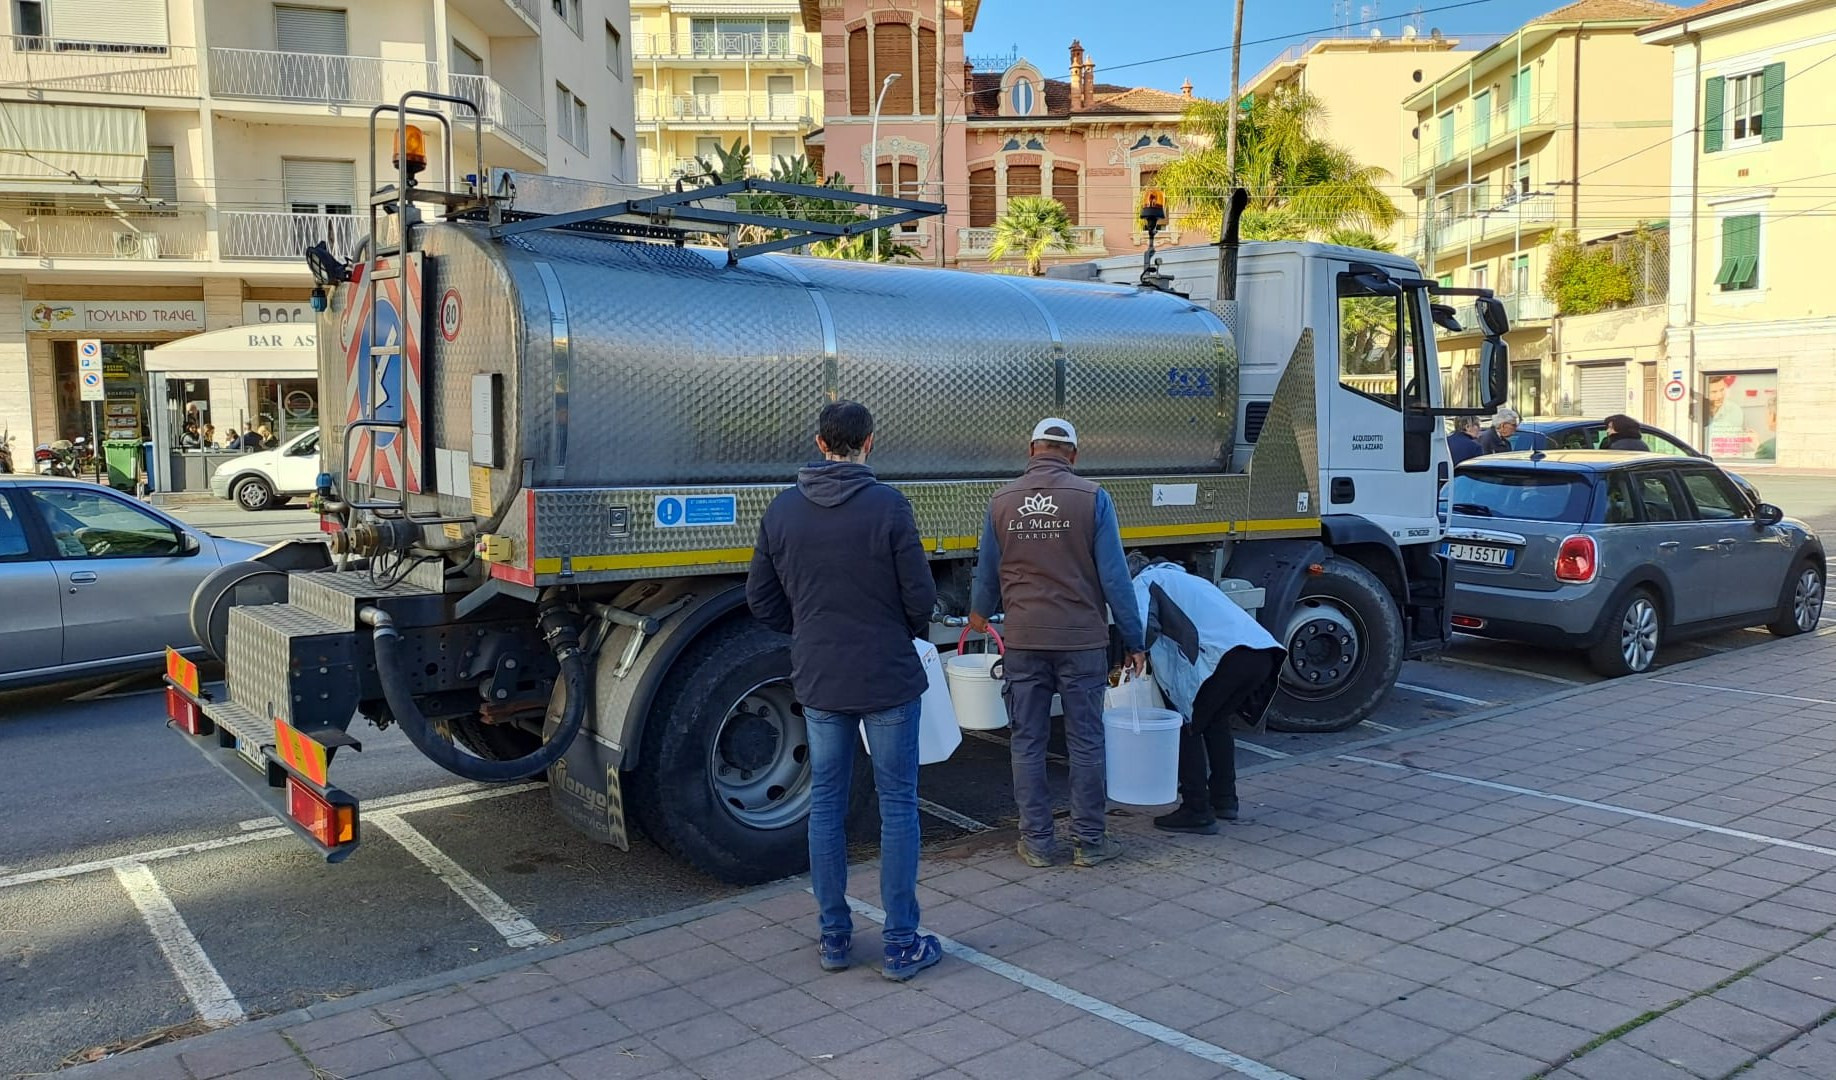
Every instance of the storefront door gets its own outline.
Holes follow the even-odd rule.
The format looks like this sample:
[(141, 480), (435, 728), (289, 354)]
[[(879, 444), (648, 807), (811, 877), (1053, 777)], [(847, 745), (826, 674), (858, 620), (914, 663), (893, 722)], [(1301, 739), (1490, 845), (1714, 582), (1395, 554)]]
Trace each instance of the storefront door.
[(111, 440), (144, 440), (146, 421), (142, 355), (148, 346), (137, 342), (102, 341), (105, 400), (99, 404), (80, 400), (75, 340), (53, 341), (58, 437), (73, 440), (79, 436)]

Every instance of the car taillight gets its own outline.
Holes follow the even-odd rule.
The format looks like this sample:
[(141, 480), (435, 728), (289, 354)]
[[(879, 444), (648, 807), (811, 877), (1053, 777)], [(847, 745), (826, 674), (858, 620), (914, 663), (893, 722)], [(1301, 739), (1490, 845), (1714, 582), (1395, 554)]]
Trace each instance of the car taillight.
[(1455, 627), (1465, 629), (1480, 629), (1484, 627), (1486, 621), (1477, 617), (1456, 614), (1450, 617), (1451, 624)]
[(289, 817), (307, 830), (317, 842), (328, 848), (338, 847), (355, 839), (355, 807), (347, 804), (334, 804), (290, 776), (287, 780), (287, 805)]
[(1555, 577), (1560, 581), (1572, 583), (1588, 583), (1595, 579), (1598, 564), (1596, 543), (1591, 536), (1576, 535), (1565, 538), (1560, 544), (1555, 563)]
[(188, 735), (197, 736), (211, 733), (215, 726), (203, 716), (201, 708), (175, 688), (169, 688), (166, 692), (168, 717), (173, 724)]
[(43, 461), (50, 460), (53, 456), (50, 449), (40, 448), (35, 450), (34, 457), (36, 461)]

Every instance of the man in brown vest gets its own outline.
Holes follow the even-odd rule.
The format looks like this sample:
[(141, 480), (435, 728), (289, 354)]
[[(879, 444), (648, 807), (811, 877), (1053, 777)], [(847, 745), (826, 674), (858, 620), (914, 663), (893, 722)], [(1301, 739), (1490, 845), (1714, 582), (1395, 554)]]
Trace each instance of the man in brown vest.
[(1016, 852), (1031, 867), (1053, 865), (1054, 835), (1045, 759), (1053, 694), (1061, 698), (1070, 760), (1072, 837), (1075, 866), (1092, 866), (1120, 855), (1122, 846), (1105, 831), (1107, 805), (1102, 710), (1108, 679), (1108, 604), (1136, 674), (1145, 669), (1144, 632), (1127, 568), (1113, 501), (1098, 485), (1075, 474), (1077, 435), (1069, 421), (1048, 417), (1033, 428), (1027, 471), (994, 495), (983, 529), (969, 625), (978, 632), (986, 629), (988, 614), (1005, 609), (1005, 697), (1012, 726), (1011, 745), (1013, 780), (1022, 831)]

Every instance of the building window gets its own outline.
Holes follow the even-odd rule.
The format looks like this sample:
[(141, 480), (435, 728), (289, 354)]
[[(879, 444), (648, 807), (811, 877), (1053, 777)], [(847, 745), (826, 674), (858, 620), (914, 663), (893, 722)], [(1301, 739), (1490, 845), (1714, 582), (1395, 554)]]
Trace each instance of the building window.
[(167, 204), (175, 204), (178, 200), (176, 181), (175, 148), (171, 146), (148, 145), (144, 181), (145, 194), (149, 198)]
[(783, 169), (788, 167), (792, 160), (798, 156), (797, 138), (793, 136), (772, 136), (770, 142), (770, 152), (773, 165), (778, 168)]
[(1010, 107), (1013, 114), (1019, 116), (1028, 116), (1032, 114), (1036, 98), (1036, 91), (1031, 81), (1021, 77), (1013, 83), (1010, 89)]
[(1470, 268), (1470, 274), (1471, 286), (1475, 288), (1488, 288), (1489, 266), (1485, 265), (1478, 265)]
[(694, 55), (705, 57), (785, 57), (790, 55), (790, 23), (789, 19), (705, 18), (690, 19), (691, 49)]
[(1714, 283), (1724, 292), (1752, 290), (1758, 288), (1758, 267), (1760, 218), (1756, 213), (1723, 218), (1722, 223), (1722, 261)]
[(1783, 107), (1785, 64), (1773, 63), (1760, 70), (1729, 77), (1717, 77), (1706, 80), (1704, 93), (1703, 151), (1710, 154), (1726, 148), (1781, 140), (1783, 133)]
[(291, 214), (352, 214), (356, 187), (354, 161), (339, 161), (282, 159), (282, 196)]
[(622, 36), (616, 27), (608, 21), (605, 25), (606, 65), (613, 74), (622, 79), (626, 71), (622, 53)]
[(1453, 157), (1455, 128), (1453, 111), (1449, 110), (1441, 114), (1437, 120), (1438, 143), (1437, 148), (1437, 164), (1450, 161)]
[(881, 112), (890, 116), (932, 113), (936, 104), (937, 48), (936, 33), (929, 27), (914, 28), (900, 23), (880, 23), (871, 29), (860, 27), (849, 31), (846, 57), (850, 115), (870, 116), (881, 85), (888, 74), (898, 73), (903, 76), (888, 89)]
[(1761, 139), (1764, 125), (1762, 72), (1754, 72), (1727, 79), (1725, 92), (1728, 103), (1726, 123), (1731, 145), (1739, 145)]
[(971, 228), (984, 228), (993, 226), (996, 219), (997, 189), (995, 170), (990, 166), (971, 170), (969, 181), (969, 224)]
[(556, 15), (560, 16), (563, 20), (576, 35), (580, 35), (582, 31), (581, 0), (550, 0), (552, 9)]
[(1531, 278), (1530, 255), (1526, 254), (1514, 256), (1513, 263), (1513, 280), (1511, 284), (1511, 295), (1526, 296), (1531, 292)]
[(625, 175), (626, 138), (613, 127), (609, 132), (611, 156), (611, 174), (614, 181), (622, 182)]
[(1052, 197), (1065, 207), (1070, 222), (1074, 225), (1080, 224), (1079, 173), (1075, 166), (1055, 165), (1052, 171)]
[(450, 69), (454, 75), (467, 76), (481, 76), (485, 74), (483, 59), (456, 39), (451, 42)]
[(1007, 167), (1006, 180), (1006, 194), (1009, 199), (1021, 197), (1036, 197), (1042, 195), (1042, 171), (1039, 165), (1011, 165)]
[(766, 82), (768, 115), (771, 120), (797, 120), (801, 109), (795, 90), (794, 77), (789, 75), (772, 75), (767, 77)]
[(1504, 202), (1508, 203), (1517, 201), (1526, 197), (1531, 193), (1532, 183), (1531, 162), (1527, 159), (1509, 166), (1507, 170), (1507, 179)]
[(711, 136), (697, 136), (696, 141), (696, 156), (699, 162), (706, 162), (710, 167), (718, 164), (719, 152), (723, 148), (720, 138)]
[(563, 84), (557, 82), (555, 86), (556, 92), (556, 121), (559, 135), (564, 140), (584, 152), (588, 149), (587, 109), (584, 101), (577, 97)]

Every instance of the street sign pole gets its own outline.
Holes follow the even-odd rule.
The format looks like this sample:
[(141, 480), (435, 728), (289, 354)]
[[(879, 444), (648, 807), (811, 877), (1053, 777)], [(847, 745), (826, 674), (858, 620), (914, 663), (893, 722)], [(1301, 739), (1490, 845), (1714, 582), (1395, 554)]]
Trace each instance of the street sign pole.
[(91, 408), (90, 448), (97, 469), (96, 480), (100, 480), (101, 457), (100, 448), (101, 418), (101, 404), (105, 399), (105, 374), (100, 339), (81, 339), (76, 343), (79, 363), (79, 400), (90, 402)]

